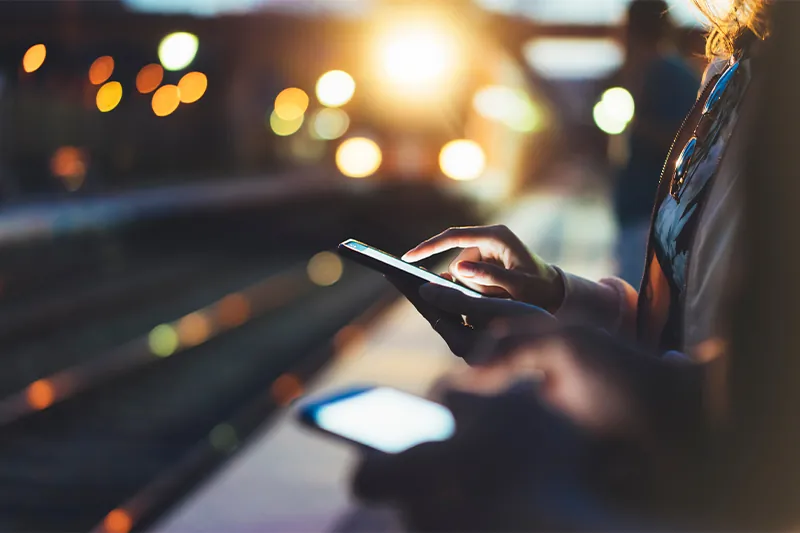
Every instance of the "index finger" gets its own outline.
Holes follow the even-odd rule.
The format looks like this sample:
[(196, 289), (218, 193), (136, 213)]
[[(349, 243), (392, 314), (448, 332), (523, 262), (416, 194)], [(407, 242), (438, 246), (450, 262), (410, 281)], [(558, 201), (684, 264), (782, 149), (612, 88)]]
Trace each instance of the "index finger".
[(495, 250), (498, 246), (499, 241), (492, 227), (460, 227), (458, 228), (451, 228), (423, 242), (404, 254), (401, 258), (405, 261), (416, 262), (440, 253), (456, 248), (467, 248), (476, 247), (482, 250)]

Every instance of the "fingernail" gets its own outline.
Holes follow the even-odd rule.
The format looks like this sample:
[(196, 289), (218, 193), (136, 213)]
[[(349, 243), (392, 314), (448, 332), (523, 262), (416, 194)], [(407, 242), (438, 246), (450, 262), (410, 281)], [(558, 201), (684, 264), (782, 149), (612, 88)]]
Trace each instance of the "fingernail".
[(413, 249), (412, 251), (407, 252), (401, 256), (401, 260), (408, 262), (412, 253)]
[(464, 276), (469, 277), (474, 276), (478, 271), (478, 265), (472, 262), (466, 261), (461, 261), (457, 264), (457, 268), (460, 274)]

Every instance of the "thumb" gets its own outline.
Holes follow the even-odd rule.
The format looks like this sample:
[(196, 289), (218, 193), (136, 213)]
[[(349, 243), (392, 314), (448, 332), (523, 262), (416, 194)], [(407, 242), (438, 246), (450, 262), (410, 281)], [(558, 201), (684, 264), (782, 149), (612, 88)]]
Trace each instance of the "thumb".
[(521, 273), (490, 263), (484, 262), (461, 261), (456, 264), (455, 275), (463, 281), (472, 284), (491, 287), (498, 287), (504, 290), (513, 298), (519, 299), (520, 295), (525, 289), (525, 281)]

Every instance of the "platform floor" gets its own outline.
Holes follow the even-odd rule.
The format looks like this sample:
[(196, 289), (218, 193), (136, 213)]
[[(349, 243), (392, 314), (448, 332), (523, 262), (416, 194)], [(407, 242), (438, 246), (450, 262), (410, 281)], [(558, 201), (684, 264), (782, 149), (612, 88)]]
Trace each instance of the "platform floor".
[[(348, 495), (348, 482), (355, 456), (350, 446), (309, 433), (295, 422), (293, 409), (289, 409), (252, 439), (248, 446), (154, 526), (151, 531), (162, 533), (233, 533), (363, 531), (392, 530), (392, 526), (378, 517), (376, 524), (368, 525), (369, 516), (355, 512), (357, 506)], [(463, 363), (451, 354), (444, 343), (406, 301), (401, 300), (381, 316), (355, 343), (351, 343), (338, 353), (335, 362), (309, 387), (308, 395), (359, 384), (383, 384), (423, 395), (435, 380)], [(593, 279), (613, 273), (614, 224), (607, 200), (595, 196), (577, 197), (551, 193), (539, 193), (523, 197), (498, 220), (513, 229), (530, 248), (547, 260), (558, 264), (568, 271)], [(361, 523), (350, 519), (359, 515)]]

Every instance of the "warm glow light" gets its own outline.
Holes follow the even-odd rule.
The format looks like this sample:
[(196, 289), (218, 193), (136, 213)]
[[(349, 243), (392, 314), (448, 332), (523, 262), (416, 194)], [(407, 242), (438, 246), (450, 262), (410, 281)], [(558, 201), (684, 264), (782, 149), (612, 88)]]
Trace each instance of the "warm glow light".
[(456, 140), (450, 142), (443, 147), (440, 153), (439, 160), (440, 166), (443, 173), (450, 178), (456, 180), (472, 180), (477, 178), (483, 174), (486, 164), (484, 151), (476, 142), (469, 140)]
[(382, 162), (382, 153), (378, 145), (372, 140), (365, 138), (351, 138), (342, 143), (338, 148), (336, 154), (336, 164), (340, 171), (346, 176), (354, 178), (362, 178), (367, 177), (375, 173), (379, 168)]
[(296, 120), (302, 117), (308, 108), (309, 104), (309, 97), (302, 89), (296, 88), (289, 88), (282, 91), (276, 98), (274, 107), (276, 115), (284, 121), (291, 122)]
[(456, 62), (456, 44), (443, 29), (420, 21), (416, 21), (407, 25), (394, 28), (383, 33), (377, 49), (379, 53), (379, 64), (389, 83), (404, 91), (423, 92), (439, 86), (446, 81)]
[(209, 441), (212, 447), (219, 452), (226, 453), (234, 450), (238, 445), (238, 437), (235, 428), (229, 424), (222, 423), (214, 427), (209, 434)]
[(104, 84), (98, 91), (96, 98), (96, 104), (98, 109), (102, 112), (108, 112), (117, 107), (122, 97), (122, 87), (120, 83), (115, 81), (112, 81)]
[(298, 377), (292, 374), (283, 374), (273, 384), (271, 388), (271, 393), (274, 400), (280, 405), (284, 406), (289, 404), (302, 395), (303, 391), (302, 383)]
[(320, 110), (313, 115), (311, 132), (313, 137), (324, 140), (334, 140), (343, 136), (347, 131), (350, 124), (350, 120), (348, 114), (340, 109), (326, 108)]
[(22, 65), (25, 72), (30, 73), (35, 71), (41, 67), (45, 60), (46, 56), (46, 48), (44, 44), (37, 44), (30, 47), (23, 56)]
[(541, 125), (541, 117), (539, 111), (524, 91), (502, 86), (489, 86), (478, 90), (473, 99), (473, 106), (477, 113), (485, 118), (499, 122), (514, 130), (524, 133), (536, 131)]
[(108, 513), (103, 523), (105, 529), (107, 533), (129, 533), (132, 527), (132, 520), (128, 513), (120, 509), (116, 509)]
[(178, 86), (180, 93), (180, 100), (182, 103), (189, 104), (197, 101), (203, 96), (207, 88), (208, 83), (206, 75), (200, 72), (190, 72), (183, 76), (179, 81)]
[(279, 117), (274, 110), (270, 117), (270, 127), (275, 134), (281, 136), (289, 136), (299, 131), (304, 121), (304, 115), (302, 114), (293, 120), (285, 120)]
[(51, 173), (56, 177), (61, 179), (66, 189), (72, 192), (79, 189), (82, 185), (85, 178), (87, 167), (86, 159), (83, 151), (76, 147), (70, 146), (64, 146), (57, 149), (54, 153), (51, 159), (50, 164)]
[(161, 63), (166, 70), (175, 71), (185, 68), (193, 61), (197, 53), (199, 44), (198, 38), (193, 34), (185, 32), (179, 32), (170, 34), (163, 38), (158, 48), (158, 56)]
[(600, 101), (593, 107), (593, 117), (597, 126), (606, 133), (612, 135), (616, 135), (622, 133), (633, 118), (635, 111), (635, 104), (632, 95), (625, 89), (621, 87), (614, 87), (604, 92)]
[(179, 322), (177, 327), (179, 342), (185, 346), (196, 346), (206, 341), (211, 333), (211, 325), (207, 317), (200, 313), (196, 312), (183, 317)]
[(220, 300), (216, 307), (218, 321), (223, 326), (232, 328), (240, 325), (244, 323), (249, 319), (251, 312), (250, 304), (245, 296), (239, 293), (235, 293), (227, 296)]
[(624, 49), (618, 41), (612, 38), (543, 37), (537, 37), (523, 45), (523, 54), (528, 64), (546, 77), (554, 79), (595, 79), (608, 75), (620, 67), (624, 59)]
[(153, 95), (151, 104), (154, 112), (157, 116), (162, 117), (167, 116), (174, 112), (178, 107), (180, 103), (180, 92), (177, 86), (173, 85), (164, 85), (157, 90)]
[(344, 105), (352, 99), (356, 87), (355, 82), (349, 74), (340, 70), (335, 70), (326, 73), (319, 79), (316, 85), (316, 94), (319, 101), (324, 105), (330, 107), (339, 107)]
[(179, 345), (179, 338), (178, 334), (172, 326), (164, 324), (154, 327), (149, 334), (148, 339), (149, 346), (152, 353), (160, 357), (167, 357), (173, 354), (177, 349)]
[(153, 63), (145, 66), (138, 72), (136, 79), (136, 86), (138, 91), (143, 94), (147, 94), (156, 90), (163, 80), (164, 72), (163, 68), (161, 65)]
[(311, 258), (307, 266), (307, 272), (310, 280), (317, 285), (322, 286), (330, 286), (336, 283), (341, 278), (343, 271), (343, 265), (341, 260), (336, 254), (329, 252), (320, 252)]
[(100, 85), (109, 79), (113, 73), (115, 64), (113, 58), (110, 56), (101, 56), (93, 62), (89, 70), (89, 81), (94, 85)]
[(55, 392), (52, 384), (47, 380), (38, 380), (28, 386), (26, 394), (28, 404), (35, 409), (41, 410), (51, 406), (55, 398)]

